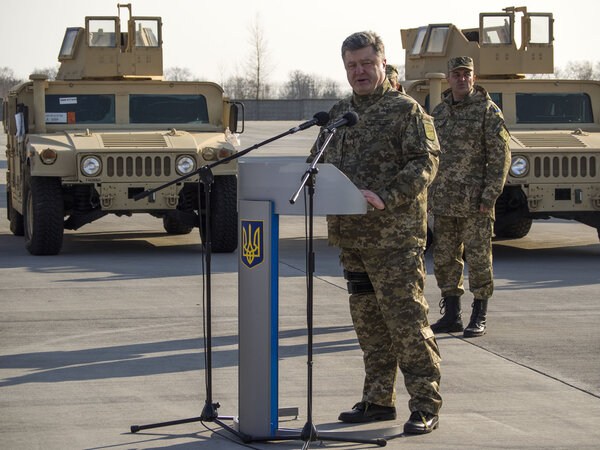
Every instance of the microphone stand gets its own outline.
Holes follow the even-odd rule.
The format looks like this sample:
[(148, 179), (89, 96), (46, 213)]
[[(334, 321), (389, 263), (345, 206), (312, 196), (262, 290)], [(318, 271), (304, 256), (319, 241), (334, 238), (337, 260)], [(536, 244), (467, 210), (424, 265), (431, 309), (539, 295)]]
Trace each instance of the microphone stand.
[(218, 402), (213, 404), (212, 391), (212, 335), (211, 302), (211, 208), (210, 198), (214, 176), (211, 169), (217, 166), (238, 158), (257, 148), (267, 144), (283, 137), (305, 129), (317, 123), (306, 123), (273, 137), (258, 143), (246, 149), (215, 162), (203, 166), (191, 173), (180, 177), (156, 188), (148, 190), (134, 196), (134, 200), (139, 200), (167, 187), (198, 174), (199, 178), (198, 189), (198, 200), (200, 201), (202, 184), (204, 185), (205, 205), (205, 238), (203, 243), (206, 266), (206, 310), (205, 317), (206, 329), (205, 356), (206, 400), (201, 415), (197, 417), (143, 425), (131, 425), (130, 430), (133, 434), (142, 430), (194, 422), (212, 422), (216, 423), (245, 442), (253, 441), (252, 437), (223, 423), (220, 419), (234, 420), (231, 416), (222, 417), (218, 416), (217, 409), (221, 406)]
[(302, 450), (309, 449), (310, 442), (319, 441), (351, 442), (377, 445), (382, 447), (387, 445), (387, 440), (382, 438), (371, 439), (357, 438), (345, 435), (328, 432), (319, 432), (313, 422), (312, 414), (313, 368), (313, 283), (315, 268), (315, 257), (313, 245), (314, 235), (314, 199), (316, 176), (319, 170), (316, 166), (337, 129), (332, 128), (329, 133), (323, 144), (305, 173), (298, 189), (289, 201), (294, 204), (303, 189), (307, 188), (309, 201), (308, 205), (309, 227), (308, 246), (306, 258), (307, 272), (307, 327), (308, 333), (307, 356), (307, 421), (299, 434), (289, 433), (289, 430), (282, 430), (285, 434), (261, 437), (252, 437), (250, 441), (281, 441), (300, 440), (305, 441)]

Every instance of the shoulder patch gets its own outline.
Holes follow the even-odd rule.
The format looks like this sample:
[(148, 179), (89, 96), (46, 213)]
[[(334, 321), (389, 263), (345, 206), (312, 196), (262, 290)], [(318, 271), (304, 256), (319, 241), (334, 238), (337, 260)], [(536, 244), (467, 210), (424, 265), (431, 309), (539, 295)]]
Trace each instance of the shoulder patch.
[(501, 127), (499, 134), (503, 141), (506, 143), (509, 141), (510, 137), (509, 133), (505, 127), (503, 127), (505, 126)]
[(426, 138), (431, 141), (435, 141), (436, 137), (436, 134), (434, 125), (432, 122), (423, 120), (423, 125)]

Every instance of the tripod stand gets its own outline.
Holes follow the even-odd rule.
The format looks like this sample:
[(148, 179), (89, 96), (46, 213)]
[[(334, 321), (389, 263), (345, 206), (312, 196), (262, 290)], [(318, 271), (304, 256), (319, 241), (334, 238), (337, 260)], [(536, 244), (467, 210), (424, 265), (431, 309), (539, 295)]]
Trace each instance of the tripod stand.
[(316, 166), (335, 132), (335, 128), (329, 130), (328, 136), (304, 175), (299, 188), (289, 201), (293, 204), (304, 189), (308, 192), (308, 245), (306, 257), (307, 275), (307, 321), (308, 339), (307, 362), (307, 421), (301, 431), (297, 433), (286, 431), (277, 433), (273, 436), (251, 437), (250, 441), (281, 441), (300, 440), (304, 441), (303, 450), (307, 449), (311, 442), (324, 440), (338, 442), (347, 442), (373, 444), (380, 446), (386, 446), (387, 442), (384, 438), (370, 439), (357, 438), (345, 435), (328, 432), (319, 432), (313, 422), (312, 406), (313, 374), (312, 370), (313, 364), (313, 283), (315, 267), (314, 243), (314, 200), (316, 176), (319, 170)]
[[(211, 312), (212, 308), (211, 301), (212, 297), (211, 292), (211, 257), (212, 251), (211, 247), (212, 243), (211, 226), (211, 194), (214, 177), (210, 166), (204, 166), (197, 172), (199, 176), (198, 190), (199, 200), (200, 198), (202, 185), (204, 185), (205, 203), (205, 231), (203, 243), (206, 267), (206, 310), (205, 315), (206, 333), (205, 356), (206, 398), (204, 407), (200, 416), (196, 417), (171, 421), (142, 425), (133, 425), (130, 429), (133, 434), (142, 430), (168, 426), (196, 422), (212, 422), (216, 423), (226, 430), (237, 436), (244, 441), (248, 441), (249, 437), (224, 423), (221, 419), (233, 420), (233, 416), (223, 417), (218, 416), (217, 410), (220, 406), (219, 403), (213, 403), (212, 394), (212, 321)], [(148, 196), (152, 191), (148, 191)]]
[[(315, 114), (313, 119), (287, 131), (213, 163), (202, 166), (197, 170), (158, 187), (133, 196), (135, 200), (139, 200), (171, 185), (195, 175), (199, 175), (198, 190), (198, 202), (201, 197), (202, 186), (204, 186), (205, 206), (205, 233), (203, 241), (206, 266), (206, 307), (205, 320), (206, 326), (205, 349), (205, 357), (206, 399), (201, 415), (197, 417), (143, 425), (132, 425), (129, 430), (133, 433), (143, 430), (195, 422), (212, 422), (216, 423), (245, 442), (253, 441), (252, 437), (233, 428), (223, 423), (221, 419), (234, 420), (231, 416), (222, 417), (218, 416), (217, 410), (220, 406), (218, 402), (213, 404), (212, 391), (212, 322), (211, 313), (212, 309), (211, 276), (212, 235), (211, 224), (211, 194), (214, 177), (211, 168), (238, 158), (259, 147), (283, 137), (308, 128), (314, 125), (323, 125), (329, 121), (329, 113), (321, 112)], [(201, 208), (199, 204), (199, 213)]]

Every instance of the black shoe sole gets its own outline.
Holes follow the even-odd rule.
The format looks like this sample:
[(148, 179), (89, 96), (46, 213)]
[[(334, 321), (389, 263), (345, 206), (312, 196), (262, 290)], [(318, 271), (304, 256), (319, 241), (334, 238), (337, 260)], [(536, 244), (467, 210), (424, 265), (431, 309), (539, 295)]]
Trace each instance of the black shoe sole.
[(486, 330), (485, 329), (481, 331), (473, 331), (466, 329), (465, 328), (463, 335), (465, 337), (478, 337), (482, 336), (486, 334)]
[(340, 415), (337, 419), (345, 423), (366, 423), (370, 422), (379, 421), (395, 420), (397, 416), (395, 413), (384, 414), (375, 416), (365, 417), (351, 417), (343, 418)]
[(446, 327), (441, 327), (438, 329), (433, 326), (431, 326), (432, 331), (435, 333), (441, 333), (456, 332), (460, 332), (464, 330), (464, 326), (462, 325), (454, 325)]

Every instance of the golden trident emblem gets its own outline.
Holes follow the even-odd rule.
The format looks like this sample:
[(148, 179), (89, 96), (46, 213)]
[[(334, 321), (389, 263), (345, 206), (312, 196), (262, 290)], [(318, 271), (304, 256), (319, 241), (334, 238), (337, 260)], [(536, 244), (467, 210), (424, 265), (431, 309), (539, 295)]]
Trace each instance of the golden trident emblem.
[(246, 222), (248, 223), (248, 227), (243, 227), (242, 232), (242, 255), (245, 260), (248, 267), (251, 267), (253, 262), (255, 258), (261, 258), (261, 251), (260, 230), (261, 232), (260, 226), (257, 226), (253, 233), (252, 230), (252, 226), (250, 222)]

